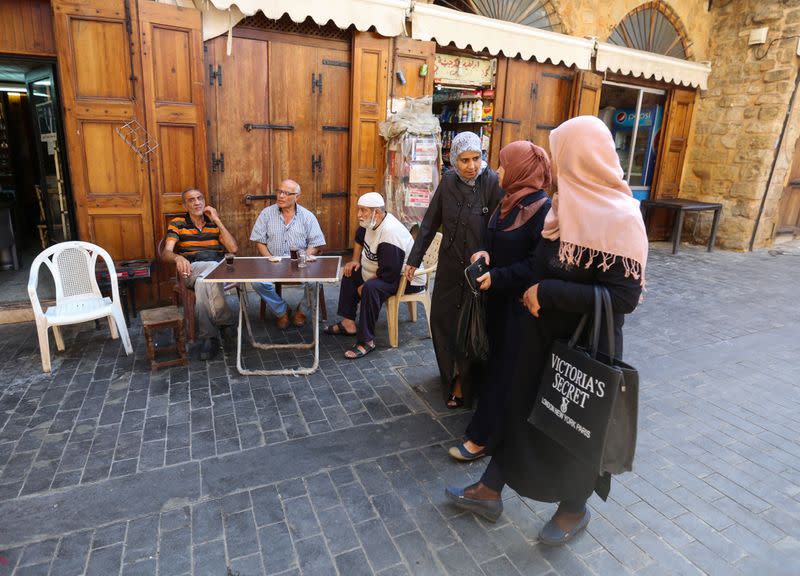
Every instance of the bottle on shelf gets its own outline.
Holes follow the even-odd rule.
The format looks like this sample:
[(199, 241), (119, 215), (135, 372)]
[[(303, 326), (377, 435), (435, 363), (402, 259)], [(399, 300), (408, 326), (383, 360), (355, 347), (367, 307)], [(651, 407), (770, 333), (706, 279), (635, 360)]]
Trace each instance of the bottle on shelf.
[(481, 99), (477, 99), (473, 105), (473, 111), (474, 121), (478, 122), (482, 121), (482, 117), (483, 103)]

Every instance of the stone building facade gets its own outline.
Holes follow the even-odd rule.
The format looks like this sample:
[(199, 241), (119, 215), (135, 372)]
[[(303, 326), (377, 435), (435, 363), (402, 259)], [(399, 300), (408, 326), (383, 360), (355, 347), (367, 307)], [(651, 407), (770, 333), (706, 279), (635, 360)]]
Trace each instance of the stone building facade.
[[(786, 184), (800, 130), (800, 108), (796, 98), (790, 107), (797, 83), (799, 58), (796, 53), (800, 31), (800, 0), (765, 2), (757, 0), (715, 0), (711, 11), (713, 35), (709, 39), (709, 58), (713, 63), (707, 91), (701, 94), (697, 102), (693, 141), (684, 170), (682, 195), (696, 199), (723, 203), (725, 207), (718, 237), (719, 244), (726, 248), (743, 250), (771, 245), (778, 214), (778, 206)], [(750, 30), (762, 27), (769, 27), (766, 44), (750, 47), (747, 42)], [(696, 230), (699, 239), (707, 233), (708, 221), (701, 221), (697, 227), (685, 226), (689, 230)]]

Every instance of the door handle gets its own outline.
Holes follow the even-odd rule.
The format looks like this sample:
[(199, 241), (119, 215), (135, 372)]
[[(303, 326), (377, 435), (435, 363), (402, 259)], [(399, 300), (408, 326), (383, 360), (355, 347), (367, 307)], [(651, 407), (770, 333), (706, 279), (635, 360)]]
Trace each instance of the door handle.
[(498, 118), (497, 117), (496, 122), (503, 123), (505, 123), (517, 125), (521, 125), (521, 120), (512, 119), (508, 118)]

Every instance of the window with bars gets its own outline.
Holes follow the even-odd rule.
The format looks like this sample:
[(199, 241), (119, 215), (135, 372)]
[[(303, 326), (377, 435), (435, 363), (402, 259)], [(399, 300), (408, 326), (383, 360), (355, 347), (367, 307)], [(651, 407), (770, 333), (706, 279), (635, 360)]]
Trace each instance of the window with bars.
[(684, 38), (669, 15), (662, 11), (658, 3), (648, 3), (637, 8), (627, 15), (613, 30), (608, 40), (609, 43), (687, 60), (687, 46)]
[(475, 14), (491, 18), (520, 24), (536, 28), (560, 32), (561, 28), (560, 20), (550, 0), (434, 0), (434, 4), (461, 11)]

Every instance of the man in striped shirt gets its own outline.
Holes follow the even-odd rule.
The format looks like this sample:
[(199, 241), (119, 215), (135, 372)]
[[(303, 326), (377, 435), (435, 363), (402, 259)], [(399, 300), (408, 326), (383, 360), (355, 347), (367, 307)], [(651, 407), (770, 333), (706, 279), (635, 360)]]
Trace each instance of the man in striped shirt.
[[(304, 250), (309, 256), (317, 253), (320, 247), (325, 245), (325, 239), (315, 215), (297, 203), (301, 190), (297, 182), (288, 179), (281, 182), (276, 193), (277, 199), (276, 204), (266, 207), (259, 215), (251, 233), (250, 240), (255, 242), (260, 256), (289, 256), (290, 252)], [(273, 283), (253, 283), (254, 288), (276, 316), (276, 324), (281, 329), (287, 328), (290, 321), (289, 315), (290, 307), (278, 294)], [(304, 325), (306, 318), (299, 303), (291, 319), (294, 326), (300, 327)], [(308, 306), (312, 298), (311, 284), (305, 284), (305, 300)]]
[(221, 221), (215, 208), (206, 204), (203, 193), (194, 188), (182, 192), (182, 201), (187, 214), (169, 221), (164, 248), (161, 255), (163, 262), (174, 263), (187, 286), (194, 287), (196, 302), (195, 308), (198, 319), (198, 334), (202, 342), (200, 359), (211, 359), (219, 348), (218, 327), (224, 332), (226, 341), (232, 341), (235, 315), (225, 301), (223, 285), (216, 283), (205, 283), (198, 277), (215, 266), (223, 257), (225, 252), (236, 253), (238, 244)]

